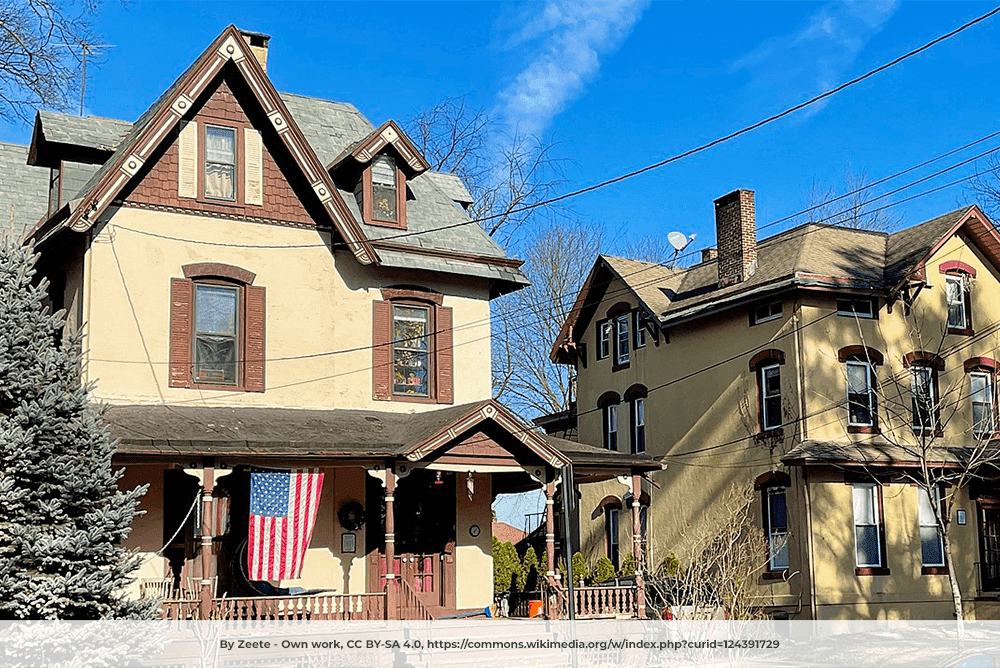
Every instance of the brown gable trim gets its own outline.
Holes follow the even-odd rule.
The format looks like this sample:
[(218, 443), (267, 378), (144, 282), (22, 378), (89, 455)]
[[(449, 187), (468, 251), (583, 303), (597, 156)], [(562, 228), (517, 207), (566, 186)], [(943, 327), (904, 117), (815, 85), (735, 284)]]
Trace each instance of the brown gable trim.
[[(115, 199), (111, 205), (146, 210), (151, 210), (227, 220), (279, 226), (300, 229), (318, 229), (314, 223), (306, 224), (299, 222), (260, 217), (233, 212), (220, 212), (165, 205)], [(330, 231), (330, 228), (318, 228), (322, 231)], [(120, 224), (115, 226), (124, 229)]]
[(924, 351), (914, 351), (904, 355), (903, 362), (905, 369), (913, 365), (918, 365), (930, 366), (940, 371), (945, 368), (945, 363), (944, 359), (935, 353)]
[[(594, 300), (589, 297), (595, 289), (602, 288), (602, 294), (610, 283), (598, 278), (601, 271), (608, 271), (613, 275), (617, 275), (603, 257), (599, 256), (587, 276), (577, 296), (576, 300), (550, 350), (550, 359), (556, 363), (572, 363), (572, 356), (567, 357), (562, 354), (562, 349), (565, 344), (579, 343), (583, 336), (583, 332), (578, 330), (578, 325), (583, 314), (586, 309), (596, 309), (601, 299)], [(583, 323), (584, 327), (588, 324), (592, 314)]]
[(895, 286), (893, 291), (899, 290), (910, 278), (915, 273), (921, 274), (920, 280), (925, 280), (926, 262), (960, 229), (968, 223), (973, 223), (976, 230), (970, 229), (970, 234), (979, 246), (985, 251), (987, 256), (994, 265), (1000, 268), (1000, 236), (991, 224), (985, 223), (988, 219), (977, 205), (971, 205), (969, 209), (928, 251), (921, 259), (917, 261), (912, 269), (904, 274), (904, 278)]
[(998, 372), (998, 361), (992, 358), (980, 356), (967, 359), (964, 363), (964, 371), (967, 372), (978, 369), (986, 369), (993, 373)]
[(491, 420), (521, 442), (550, 466), (560, 468), (570, 463), (570, 459), (550, 445), (536, 433), (518, 420), (505, 408), (494, 400), (490, 399), (479, 404), (463, 417), (440, 429), (436, 434), (401, 453), (410, 461), (419, 461), (446, 444), (465, 431), (486, 420)]
[(182, 266), (182, 268), (185, 278), (192, 279), (196, 278), (217, 277), (226, 278), (244, 284), (248, 285), (252, 284), (256, 276), (253, 272), (234, 266), (221, 263), (194, 263)]
[(78, 232), (87, 231), (166, 138), (170, 131), (191, 109), (194, 102), (225, 64), (232, 61), (243, 76), (284, 144), (294, 158), (316, 195), (356, 257), (363, 264), (379, 264), (379, 258), (317, 157), (289, 112), (238, 30), (231, 24), (209, 46), (169, 90), (176, 91), (175, 99), (164, 101), (151, 120), (137, 133), (130, 137), (116, 155), (110, 168), (84, 198), (80, 206), (70, 216), (65, 225)]
[(785, 364), (785, 355), (784, 351), (777, 349), (766, 349), (753, 356), (749, 361), (749, 371), (756, 371), (762, 366), (768, 363), (772, 363)]
[(456, 260), (479, 264), (507, 267), (517, 269), (523, 265), (525, 261), (512, 258), (477, 255), (435, 248), (428, 248), (412, 246), (398, 243), (382, 241), (372, 241), (372, 246), (377, 249), (381, 249), (439, 258)]
[(393, 120), (388, 120), (348, 152), (343, 153), (327, 165), (327, 170), (331, 170), (344, 159), (349, 156), (363, 164), (369, 163), (387, 146), (391, 145), (408, 169), (411, 177), (423, 173), (431, 167), (416, 147), (399, 126)]
[(443, 304), (443, 294), (429, 291), (410, 289), (390, 288), (381, 288), (382, 299), (388, 301), (398, 299), (410, 299), (433, 303), (439, 306)]
[(956, 273), (965, 273), (975, 278), (977, 273), (976, 269), (967, 263), (957, 260), (943, 261), (939, 266), (939, 271), (941, 274)]
[(860, 345), (851, 345), (841, 348), (838, 352), (838, 361), (843, 362), (854, 360), (865, 361), (875, 365), (882, 365), (884, 362), (884, 358), (881, 352), (873, 348)]

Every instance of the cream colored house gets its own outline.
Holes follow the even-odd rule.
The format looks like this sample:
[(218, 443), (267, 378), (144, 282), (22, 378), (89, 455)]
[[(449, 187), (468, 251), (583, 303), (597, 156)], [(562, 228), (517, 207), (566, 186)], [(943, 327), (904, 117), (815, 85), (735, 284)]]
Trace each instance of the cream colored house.
[[(95, 384), (94, 399), (109, 405), (105, 417), (119, 443), (115, 463), (125, 467), (123, 486), (150, 485), (128, 544), (145, 555), (135, 594), (165, 596), (164, 615), (181, 617), (427, 618), (492, 604), (491, 505), (498, 492), (543, 486), (552, 500), (559, 472), (574, 462), (579, 476), (633, 475), (652, 467), (649, 461), (538, 435), (490, 398), (490, 299), (528, 284), (518, 267), (465, 213), (472, 200), (459, 178), (433, 171), (403, 131), (392, 120), (375, 127), (349, 104), (276, 92), (266, 72), (269, 37), (228, 27), (135, 123), (38, 113), (26, 164), (11, 173), (30, 174), (36, 208), (45, 214), (27, 234), (40, 254), (39, 269), (50, 281), (52, 307), (66, 309), (68, 329), (83, 329), (83, 379)], [(257, 581), (247, 572), (251, 477), (254, 472), (305, 468), (324, 472), (316, 522), (299, 578)], [(6, 199), (30, 200), (30, 187)]]
[[(917, 485), (925, 462), (931, 480), (955, 480), (963, 470), (976, 474), (963, 485), (934, 486), (944, 499), (954, 570), (967, 618), (993, 618), (1000, 612), (1000, 487), (996, 486), (997, 375), (1000, 313), (1000, 234), (975, 205), (891, 234), (809, 224), (757, 241), (753, 191), (738, 190), (716, 201), (717, 247), (703, 252), (702, 262), (681, 270), (614, 257), (599, 256), (552, 351), (554, 361), (575, 365), (578, 374), (577, 423), (580, 439), (623, 453), (645, 453), (663, 461), (646, 519), (651, 568), (673, 552), (683, 560), (683, 537), (732, 485), (755, 486), (760, 527), (770, 547), (757, 572), (756, 604), (777, 616), (797, 618), (951, 618), (952, 595), (942, 541), (927, 492)], [(579, 511), (582, 549), (591, 556), (616, 553), (630, 534), (616, 518), (624, 490), (612, 482), (585, 487)]]

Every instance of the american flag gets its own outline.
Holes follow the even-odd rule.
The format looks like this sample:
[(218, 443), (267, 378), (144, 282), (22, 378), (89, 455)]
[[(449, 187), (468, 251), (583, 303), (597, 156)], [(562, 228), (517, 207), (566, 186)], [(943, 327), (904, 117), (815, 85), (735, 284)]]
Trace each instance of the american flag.
[(248, 567), (251, 580), (270, 580), (293, 579), (300, 576), (306, 550), (310, 541), (318, 509), (324, 474), (315, 469), (302, 470), (251, 473)]

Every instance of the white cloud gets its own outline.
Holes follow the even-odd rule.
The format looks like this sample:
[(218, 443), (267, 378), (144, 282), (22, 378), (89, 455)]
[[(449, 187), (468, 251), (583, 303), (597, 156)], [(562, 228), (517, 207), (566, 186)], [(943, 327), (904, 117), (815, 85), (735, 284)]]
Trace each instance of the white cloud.
[(599, 70), (601, 56), (617, 50), (641, 16), (649, 0), (547, 0), (541, 11), (526, 21), (510, 42), (515, 46), (532, 45), (532, 54), (528, 64), (499, 96), (502, 114), (511, 128), (525, 135), (540, 135), (554, 118), (572, 101), (578, 98)]
[[(765, 93), (778, 95), (783, 102), (797, 101), (830, 88), (841, 82), (859, 54), (897, 10), (900, 0), (841, 0), (826, 4), (808, 18), (804, 27), (793, 33), (766, 41), (734, 63), (733, 70), (747, 70), (752, 76), (751, 87)], [(825, 103), (820, 103), (806, 110), (807, 115), (817, 113)], [(790, 93), (795, 99), (787, 99)]]

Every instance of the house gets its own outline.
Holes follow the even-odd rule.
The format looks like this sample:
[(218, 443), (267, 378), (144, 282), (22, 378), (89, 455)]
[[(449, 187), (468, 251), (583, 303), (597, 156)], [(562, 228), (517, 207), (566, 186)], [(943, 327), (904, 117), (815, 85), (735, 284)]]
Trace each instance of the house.
[[(5, 196), (41, 257), (37, 268), (49, 281), (51, 306), (67, 312), (67, 329), (83, 331), (83, 381), (92, 384), (118, 447), (113, 464), (124, 467), (123, 486), (149, 485), (128, 544), (145, 557), (134, 593), (163, 596), (165, 617), (429, 618), (492, 604), (491, 503), (498, 493), (542, 487), (548, 496), (548, 563), (555, 565), (554, 497), (564, 470), (586, 479), (625, 476), (637, 483), (654, 461), (541, 436), (490, 397), (490, 299), (527, 285), (518, 260), (509, 258), (465, 212), (472, 199), (459, 178), (434, 171), (395, 121), (374, 126), (352, 105), (277, 92), (266, 71), (270, 37), (229, 26), (134, 123), (39, 112), (30, 148), (9, 147), (11, 171), (32, 185)], [(285, 557), (299, 568), (272, 572), (247, 566), (278, 543), (261, 537), (276, 511), (266, 486), (291, 471), (302, 471), (303, 498)]]
[[(996, 381), (1000, 311), (1000, 234), (980, 209), (972, 205), (891, 234), (809, 223), (757, 241), (754, 192), (739, 189), (715, 201), (717, 246), (703, 251), (700, 263), (681, 269), (603, 255), (597, 259), (552, 350), (552, 360), (574, 366), (578, 375), (577, 418), (580, 439), (620, 453), (644, 453), (664, 462), (646, 519), (651, 570), (672, 554), (684, 561), (685, 536), (733, 485), (755, 489), (755, 516), (770, 548), (760, 557), (754, 603), (774, 616), (797, 618), (952, 618), (952, 590), (940, 532), (929, 493), (917, 483), (954, 480), (962, 470), (973, 475), (962, 484), (935, 487), (943, 502), (964, 614), (970, 618), (996, 618), (1000, 588), (997, 528), (1000, 521), (1000, 489), (996, 485)], [(591, 557), (606, 553), (614, 562), (631, 534), (618, 517), (626, 491), (614, 481), (585, 486), (579, 512), (581, 547)]]

